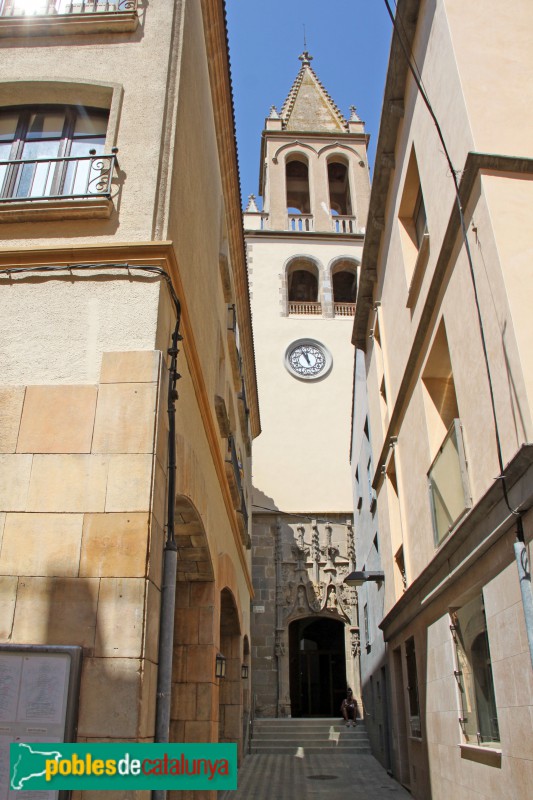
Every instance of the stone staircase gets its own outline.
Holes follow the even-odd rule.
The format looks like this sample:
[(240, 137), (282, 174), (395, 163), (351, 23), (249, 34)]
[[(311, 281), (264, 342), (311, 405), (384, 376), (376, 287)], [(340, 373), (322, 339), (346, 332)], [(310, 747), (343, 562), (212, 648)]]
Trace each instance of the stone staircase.
[(364, 721), (358, 720), (356, 727), (348, 727), (338, 718), (255, 718), (250, 752), (256, 754), (282, 754), (291, 755), (318, 754), (328, 750), (340, 755), (370, 754), (371, 752)]

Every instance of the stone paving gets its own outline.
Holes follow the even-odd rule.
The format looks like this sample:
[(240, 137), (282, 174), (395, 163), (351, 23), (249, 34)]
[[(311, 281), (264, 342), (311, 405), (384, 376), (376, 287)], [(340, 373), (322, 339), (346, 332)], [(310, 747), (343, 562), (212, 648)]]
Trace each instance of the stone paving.
[(239, 771), (238, 790), (224, 793), (223, 800), (316, 800), (326, 797), (330, 800), (406, 800), (412, 797), (399, 783), (392, 779), (374, 757), (366, 754), (356, 755), (333, 755), (326, 752), (318, 755), (308, 755), (304, 753), (294, 756), (270, 754), (254, 754), (246, 757)]

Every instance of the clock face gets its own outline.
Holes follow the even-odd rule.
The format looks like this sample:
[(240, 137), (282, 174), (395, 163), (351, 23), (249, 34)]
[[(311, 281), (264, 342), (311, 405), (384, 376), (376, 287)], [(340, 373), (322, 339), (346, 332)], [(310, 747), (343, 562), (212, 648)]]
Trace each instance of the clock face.
[(318, 375), (324, 368), (326, 363), (324, 354), (320, 348), (311, 344), (301, 344), (294, 348), (289, 355), (290, 364), (293, 370), (301, 375), (308, 376)]
[(331, 366), (331, 357), (325, 347), (321, 345), (313, 340), (300, 340), (291, 344), (287, 350), (285, 358), (288, 369), (296, 376), (307, 380), (320, 377), (326, 374)]

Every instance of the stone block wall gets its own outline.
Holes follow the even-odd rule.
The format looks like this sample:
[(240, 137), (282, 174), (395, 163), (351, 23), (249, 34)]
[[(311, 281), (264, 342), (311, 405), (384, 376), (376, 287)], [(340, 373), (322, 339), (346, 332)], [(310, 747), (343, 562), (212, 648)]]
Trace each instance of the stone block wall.
[(273, 528), (275, 531), (275, 520), (271, 523), (256, 516), (254, 521), (253, 536), (253, 558), (252, 573), (255, 595), (252, 605), (252, 617), (253, 633), (251, 650), (252, 662), (252, 694), (257, 697), (256, 716), (271, 717), (277, 716), (277, 661), (275, 652), (276, 601), (275, 555), (274, 551), (275, 543)]
[(0, 641), (18, 644), (82, 645), (83, 656), (78, 735), (81, 740), (151, 740), (154, 729), (163, 526), (165, 511), (165, 473), (155, 469), (161, 354), (155, 351), (104, 353), (99, 384), (8, 387), (0, 389)]

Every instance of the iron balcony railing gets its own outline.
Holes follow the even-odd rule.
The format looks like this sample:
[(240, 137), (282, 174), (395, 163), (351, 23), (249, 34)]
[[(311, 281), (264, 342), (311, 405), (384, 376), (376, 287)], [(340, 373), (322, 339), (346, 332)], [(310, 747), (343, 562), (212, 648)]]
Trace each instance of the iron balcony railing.
[(240, 513), (242, 514), (244, 522), (245, 530), (248, 530), (248, 513), (243, 491), (241, 488), (241, 502)]
[(137, 0), (79, 0), (75, 3), (75, 0), (0, 0), (0, 16), (4, 17), (37, 16), (51, 16), (100, 13), (115, 13), (136, 11), (138, 4)]
[(11, 202), (23, 200), (44, 200), (64, 198), (87, 198), (97, 196), (110, 197), (112, 180), (117, 166), (117, 148), (113, 148), (112, 153), (97, 155), (93, 153), (89, 156), (42, 159), (28, 159), (0, 161), (0, 202)]
[(238, 459), (234, 438), (230, 435), (228, 439), (228, 447), (230, 460), (233, 468), (233, 471), (238, 491), (242, 499), (242, 493), (241, 466)]
[(231, 481), (234, 485), (235, 493), (235, 507), (243, 516), (246, 531), (248, 527), (248, 513), (244, 494), (244, 490), (242, 482), (242, 466), (238, 458), (234, 438), (230, 435), (228, 438), (228, 453), (226, 461), (232, 464), (232, 474)]

